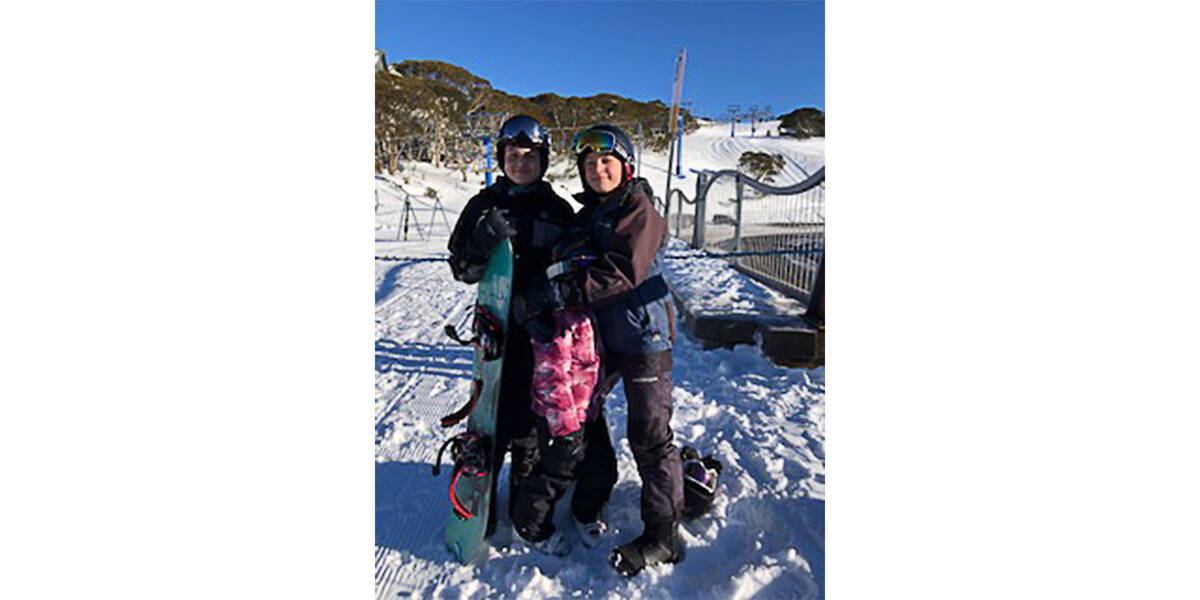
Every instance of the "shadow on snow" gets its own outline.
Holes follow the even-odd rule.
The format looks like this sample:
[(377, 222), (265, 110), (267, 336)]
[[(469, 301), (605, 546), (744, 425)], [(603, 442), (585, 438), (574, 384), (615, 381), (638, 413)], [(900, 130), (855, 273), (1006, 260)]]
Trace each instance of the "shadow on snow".
[(379, 339), (375, 345), (375, 369), (377, 374), (392, 371), (425, 371), (445, 376), (460, 378), (470, 378), (473, 364), (473, 350), (469, 347), (411, 342), (400, 343), (389, 339)]
[(375, 303), (377, 304), (388, 297), (394, 289), (401, 270), (418, 263), (420, 261), (410, 260), (404, 260), (397, 263), (386, 272), (375, 294)]

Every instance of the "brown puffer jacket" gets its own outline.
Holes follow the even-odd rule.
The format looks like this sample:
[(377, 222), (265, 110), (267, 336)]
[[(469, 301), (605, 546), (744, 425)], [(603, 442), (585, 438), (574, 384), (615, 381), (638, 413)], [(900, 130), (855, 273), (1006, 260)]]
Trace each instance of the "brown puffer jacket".
[(652, 205), (653, 191), (646, 179), (636, 178), (609, 194), (602, 197), (589, 190), (573, 197), (584, 206), (576, 216), (574, 228), (578, 234), (588, 235), (597, 258), (584, 267), (581, 279), (586, 303), (595, 311), (602, 340), (606, 349), (627, 353), (652, 353), (671, 349), (674, 339), (674, 315), (667, 286), (661, 272), (667, 232), (667, 223)]

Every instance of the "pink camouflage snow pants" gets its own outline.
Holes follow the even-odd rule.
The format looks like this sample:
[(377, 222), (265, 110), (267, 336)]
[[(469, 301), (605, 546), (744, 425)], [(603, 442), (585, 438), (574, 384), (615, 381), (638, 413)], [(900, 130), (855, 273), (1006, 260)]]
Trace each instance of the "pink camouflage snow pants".
[(566, 309), (554, 313), (556, 336), (548, 343), (532, 340), (534, 363), (531, 392), (533, 412), (546, 419), (550, 435), (557, 437), (579, 431), (588, 416), (590, 400), (598, 379), (600, 360), (597, 350), (593, 323), (586, 312), (575, 309)]

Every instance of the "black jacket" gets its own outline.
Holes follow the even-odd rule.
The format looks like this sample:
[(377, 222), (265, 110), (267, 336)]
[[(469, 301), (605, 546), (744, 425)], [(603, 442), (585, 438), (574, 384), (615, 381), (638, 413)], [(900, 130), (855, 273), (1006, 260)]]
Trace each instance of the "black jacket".
[(551, 249), (573, 218), (573, 211), (569, 203), (556, 194), (548, 183), (540, 181), (528, 186), (516, 186), (505, 177), (500, 177), (496, 183), (485, 189), (468, 201), (456, 224), (447, 246), (451, 254), (449, 262), (455, 278), (466, 283), (475, 283), (479, 279), (491, 248), (478, 248), (473, 242), (471, 234), (487, 210), (496, 207), (507, 211), (510, 222), (518, 232), (512, 239), (514, 258), (513, 291), (514, 297), (524, 291), (537, 274), (543, 273), (551, 261)]

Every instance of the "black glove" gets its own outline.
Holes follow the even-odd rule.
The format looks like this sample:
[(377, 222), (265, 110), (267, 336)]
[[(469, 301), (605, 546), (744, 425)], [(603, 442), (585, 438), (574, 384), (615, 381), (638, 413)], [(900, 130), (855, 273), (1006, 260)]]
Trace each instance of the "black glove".
[(547, 343), (555, 336), (553, 313), (568, 307), (579, 307), (584, 305), (583, 292), (575, 273), (567, 273), (548, 281), (540, 277), (525, 290), (513, 299), (513, 315), (515, 320), (527, 329), (538, 342)]
[(554, 289), (556, 298), (559, 303), (560, 307), (581, 307), (585, 305), (585, 300), (582, 286), (577, 272), (568, 272), (551, 280), (551, 285)]
[(530, 334), (533, 339), (540, 343), (546, 344), (551, 342), (555, 336), (556, 332), (555, 324), (551, 313), (546, 312), (539, 315), (524, 324), (525, 328)]
[(557, 286), (543, 278), (538, 278), (535, 282), (513, 299), (513, 318), (528, 330), (533, 338), (542, 343), (547, 343), (554, 337), (555, 331), (553, 316), (554, 311), (562, 310), (565, 304)]
[(502, 240), (516, 236), (517, 230), (512, 224), (507, 211), (493, 207), (480, 216), (471, 235), (471, 242), (476, 255), (487, 256), (496, 245)]
[(514, 298), (513, 305), (514, 318), (520, 323), (524, 324), (544, 313), (550, 313), (556, 310), (561, 310), (564, 306), (556, 288), (543, 278), (539, 278), (525, 290)]
[(486, 268), (486, 264), (479, 262), (474, 263), (464, 258), (456, 259), (452, 256), (449, 260), (453, 276), (458, 280), (468, 284), (473, 284), (479, 282)]

